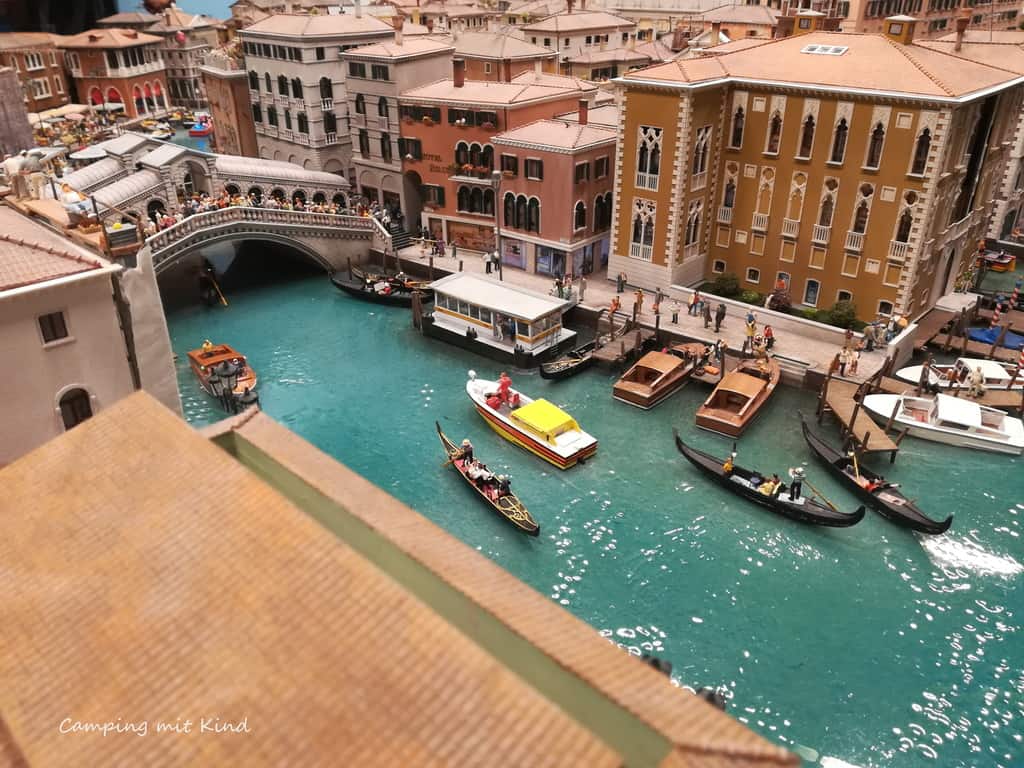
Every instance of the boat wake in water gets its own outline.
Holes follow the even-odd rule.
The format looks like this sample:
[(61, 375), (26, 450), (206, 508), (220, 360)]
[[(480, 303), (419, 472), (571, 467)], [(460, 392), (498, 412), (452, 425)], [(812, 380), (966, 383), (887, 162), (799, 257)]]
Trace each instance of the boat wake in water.
[(1009, 555), (1002, 555), (989, 552), (970, 539), (946, 535), (922, 538), (921, 543), (933, 563), (940, 568), (958, 568), (978, 574), (992, 574), (1004, 576), (1016, 576), (1024, 571), (1024, 565)]

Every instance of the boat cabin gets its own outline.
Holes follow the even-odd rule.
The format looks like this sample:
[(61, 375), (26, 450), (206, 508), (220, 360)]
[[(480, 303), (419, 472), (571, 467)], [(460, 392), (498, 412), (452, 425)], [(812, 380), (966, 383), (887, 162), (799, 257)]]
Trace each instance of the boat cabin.
[(579, 426), (572, 417), (548, 401), (541, 399), (537, 399), (512, 411), (509, 418), (520, 427), (529, 431), (546, 442), (555, 445), (559, 436), (567, 432), (579, 432)]
[(1006, 389), (1009, 385), (1012, 375), (1003, 364), (995, 360), (958, 358), (953, 368), (957, 371), (957, 378), (962, 382), (969, 378), (969, 373), (981, 368), (983, 385), (989, 388), (999, 388)]
[(246, 365), (246, 358), (228, 345), (214, 345), (207, 349), (200, 349), (189, 351), (188, 356), (193, 367), (198, 373), (205, 374), (212, 367), (224, 361), (231, 362), (243, 369)]
[(671, 354), (659, 352), (649, 352), (620, 380), (624, 383), (632, 383), (647, 387), (652, 387), (665, 376), (685, 364), (681, 358)]
[(941, 396), (931, 400), (926, 398), (904, 397), (902, 405), (902, 414), (907, 418), (923, 423), (931, 424), (945, 429), (969, 432), (990, 437), (1004, 437), (1004, 425), (1006, 414), (998, 410), (980, 406), (976, 403), (968, 400), (945, 396)]
[(563, 316), (572, 306), (568, 301), (469, 273), (456, 273), (428, 284), (434, 293), (433, 313), (424, 327), (425, 334), (445, 339), (493, 358), (514, 360), (518, 365), (535, 365), (554, 348), (570, 346), (577, 333), (563, 327)]
[(745, 372), (733, 371), (727, 373), (711, 395), (703, 405), (708, 408), (718, 409), (739, 415), (764, 389), (767, 376), (763, 379), (758, 375), (753, 375)]

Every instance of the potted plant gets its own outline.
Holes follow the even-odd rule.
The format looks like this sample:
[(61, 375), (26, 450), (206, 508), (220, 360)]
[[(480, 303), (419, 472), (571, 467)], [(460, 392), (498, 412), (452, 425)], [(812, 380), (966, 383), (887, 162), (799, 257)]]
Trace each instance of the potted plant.
[(484, 179), (489, 178), (491, 171), (488, 167), (482, 165), (476, 166), (474, 170), (479, 178)]
[(512, 179), (516, 177), (516, 172), (507, 169), (502, 171), (503, 177), (507, 179)]
[(422, 121), (424, 125), (428, 126), (432, 126), (435, 124), (434, 123), (433, 119), (429, 116), (423, 116)]
[(461, 166), (461, 173), (466, 176), (471, 176), (474, 170), (474, 166), (468, 163)]
[(485, 130), (490, 131), (495, 130), (495, 124), (489, 121), (485, 121), (487, 122), (482, 123), (480, 127)]

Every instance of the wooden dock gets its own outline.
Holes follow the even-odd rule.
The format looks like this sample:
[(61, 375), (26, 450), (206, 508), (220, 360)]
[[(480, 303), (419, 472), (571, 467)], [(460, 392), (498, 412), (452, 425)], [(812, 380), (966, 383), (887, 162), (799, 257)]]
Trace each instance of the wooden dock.
[(958, 317), (957, 313), (945, 310), (932, 309), (917, 322), (917, 327), (914, 333), (914, 344), (918, 349), (922, 348), (934, 339), (940, 332), (944, 326)]
[(980, 358), (989, 358), (1005, 362), (1016, 362), (1019, 356), (1019, 352), (993, 344), (988, 344), (971, 340), (965, 336), (959, 336), (948, 334), (938, 334), (932, 338), (931, 343), (935, 346), (939, 346), (945, 351), (958, 351), (961, 356)]
[(629, 359), (640, 352), (650, 340), (655, 337), (655, 332), (645, 328), (637, 328), (626, 332), (605, 343), (594, 351), (593, 356), (598, 362), (610, 364), (619, 364)]
[(852, 441), (857, 453), (889, 452), (890, 462), (894, 460), (904, 433), (894, 440), (887, 435), (883, 427), (877, 424), (862, 408), (860, 400), (862, 395), (868, 390), (869, 382), (861, 384), (843, 379), (834, 378), (830, 373), (823, 383), (819, 398), (817, 415), (820, 422), (826, 412), (832, 413), (841, 424), (843, 438)]

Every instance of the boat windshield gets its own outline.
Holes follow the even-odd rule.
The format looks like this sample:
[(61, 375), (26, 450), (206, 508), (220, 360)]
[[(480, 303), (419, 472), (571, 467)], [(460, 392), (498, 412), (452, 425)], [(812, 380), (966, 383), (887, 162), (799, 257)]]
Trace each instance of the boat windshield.
[(623, 376), (623, 381), (631, 382), (647, 386), (653, 384), (662, 374), (662, 372), (645, 366), (637, 365)]

